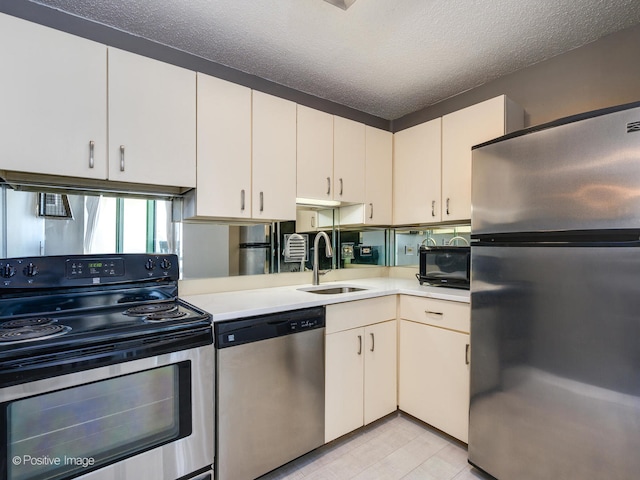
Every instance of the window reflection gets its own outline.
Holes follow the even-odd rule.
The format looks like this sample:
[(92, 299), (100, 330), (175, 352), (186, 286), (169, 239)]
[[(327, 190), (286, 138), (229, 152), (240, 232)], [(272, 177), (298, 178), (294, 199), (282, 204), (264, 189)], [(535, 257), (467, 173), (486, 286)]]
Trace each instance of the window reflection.
[(3, 225), (0, 246), (3, 257), (116, 253), (167, 253), (175, 251), (175, 228), (170, 220), (171, 198), (147, 198), (90, 194), (56, 193), (68, 205), (73, 215), (63, 216), (43, 215), (38, 200), (42, 198), (41, 192), (13, 189), (3, 184), (1, 190), (1, 216)]

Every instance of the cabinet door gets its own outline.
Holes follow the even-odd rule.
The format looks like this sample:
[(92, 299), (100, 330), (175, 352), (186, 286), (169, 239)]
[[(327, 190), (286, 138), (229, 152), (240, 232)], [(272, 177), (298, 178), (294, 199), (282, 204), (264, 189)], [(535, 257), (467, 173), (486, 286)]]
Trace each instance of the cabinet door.
[(252, 218), (262, 220), (296, 220), (296, 103), (259, 92), (253, 91), (253, 118), (252, 141), (253, 145), (252, 164)]
[(394, 320), (365, 327), (364, 333), (365, 347), (364, 382), (364, 425), (370, 423), (396, 410), (397, 406), (397, 322)]
[(441, 220), (440, 211), (441, 185), (441, 119), (439, 118), (398, 132), (394, 135), (393, 202), (393, 221), (395, 225), (438, 222)]
[(364, 329), (359, 328), (339, 332), (326, 335), (325, 350), (325, 443), (330, 441), (356, 429), (363, 425), (364, 360)]
[(505, 132), (505, 96), (500, 96), (443, 116), (442, 122), (442, 220), (469, 220), (471, 213), (471, 160), (472, 154), (471, 147), (480, 143), (502, 136)]
[(199, 73), (197, 73), (197, 216), (248, 218), (251, 216), (251, 116), (252, 108), (251, 89)]
[(334, 141), (333, 174), (335, 183), (333, 196), (334, 200), (349, 203), (363, 203), (365, 199), (365, 125), (342, 117), (334, 116)]
[(0, 63), (2, 70), (0, 77), (0, 169), (100, 179), (107, 179), (107, 47), (99, 44), (0, 13)]
[(368, 126), (365, 130), (365, 206), (364, 223), (370, 225), (390, 225), (392, 221), (392, 203), (393, 199), (392, 190), (393, 150), (393, 133)]
[(318, 226), (318, 211), (309, 210), (297, 209), (296, 216), (296, 226), (295, 230), (297, 233), (308, 232), (312, 232), (317, 230)]
[(108, 51), (109, 107), (109, 179), (118, 181), (182, 187), (196, 187), (196, 73), (188, 70), (110, 47)]
[(464, 442), (468, 442), (469, 380), (468, 349), (470, 335), (400, 319), (399, 394), (399, 403), (400, 409)]
[(302, 198), (328, 200), (332, 199), (333, 192), (335, 188), (333, 181), (333, 116), (324, 112), (298, 105), (297, 110), (298, 114), (297, 123), (297, 197)]

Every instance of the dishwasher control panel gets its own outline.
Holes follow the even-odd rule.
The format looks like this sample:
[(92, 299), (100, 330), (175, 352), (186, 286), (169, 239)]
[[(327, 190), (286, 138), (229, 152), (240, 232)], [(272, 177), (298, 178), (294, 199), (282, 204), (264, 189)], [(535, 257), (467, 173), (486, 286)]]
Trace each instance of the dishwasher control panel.
[(316, 328), (320, 326), (325, 326), (319, 324), (321, 323), (319, 319), (305, 319), (303, 320), (293, 320), (289, 322), (289, 331), (292, 332), (302, 331), (303, 330)]
[(325, 307), (313, 307), (305, 309), (295, 310), (214, 323), (216, 342), (216, 349), (226, 348), (298, 333), (325, 327)]

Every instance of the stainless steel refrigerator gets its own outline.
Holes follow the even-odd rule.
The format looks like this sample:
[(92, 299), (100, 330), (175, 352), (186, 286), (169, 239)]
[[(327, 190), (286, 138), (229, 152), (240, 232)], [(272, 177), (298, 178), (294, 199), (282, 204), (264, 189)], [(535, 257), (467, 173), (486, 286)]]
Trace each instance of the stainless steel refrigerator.
[(501, 480), (597, 479), (630, 480), (640, 474), (640, 103), (584, 114), (523, 131), (474, 147), (472, 165), (471, 397), (470, 401), (469, 462)]

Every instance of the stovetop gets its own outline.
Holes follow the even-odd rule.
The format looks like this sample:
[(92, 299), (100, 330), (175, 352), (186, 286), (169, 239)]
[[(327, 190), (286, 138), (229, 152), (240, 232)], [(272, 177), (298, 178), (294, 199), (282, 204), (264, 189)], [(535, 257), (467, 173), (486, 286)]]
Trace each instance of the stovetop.
[(211, 326), (211, 315), (177, 298), (178, 260), (176, 255), (127, 254), (123, 255), (34, 257), (0, 260), (0, 360), (109, 343), (115, 344), (133, 339), (144, 339)]

